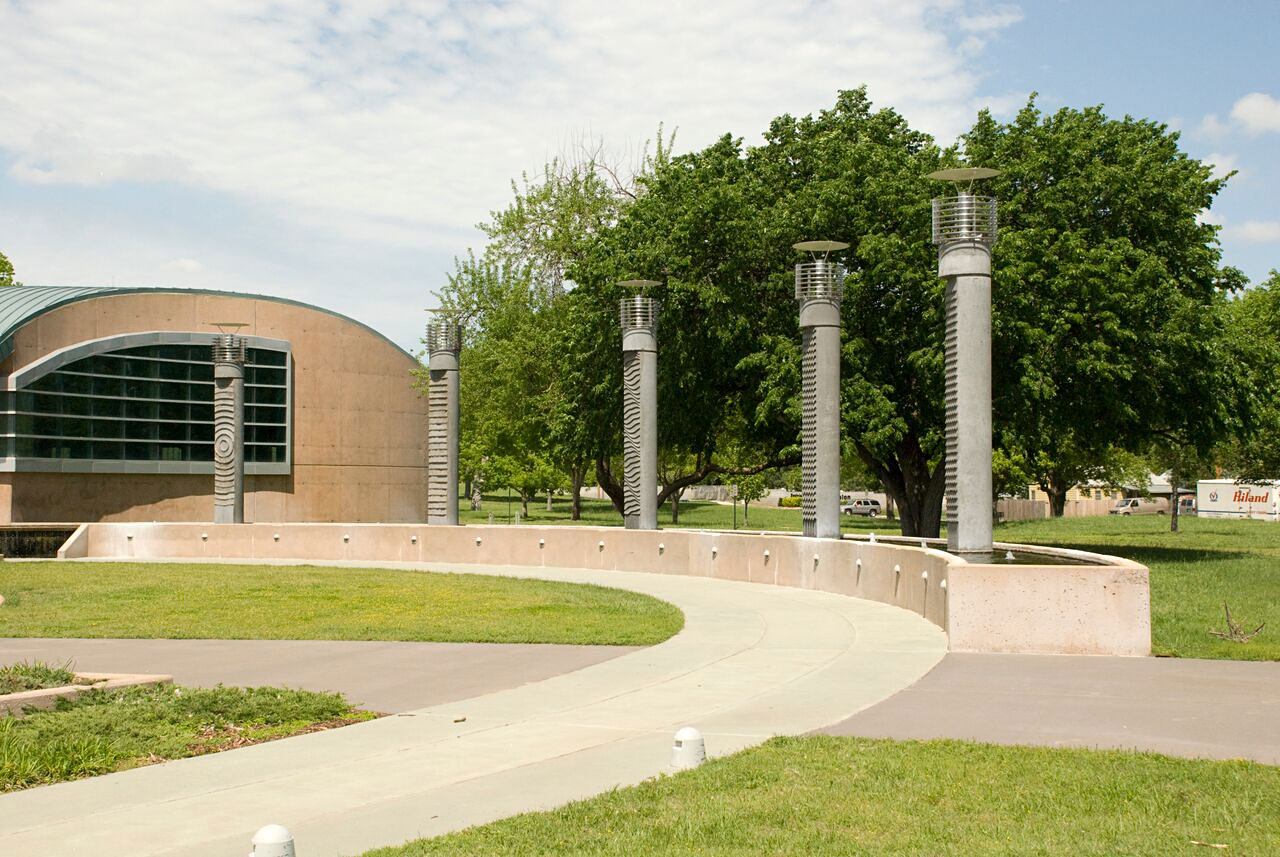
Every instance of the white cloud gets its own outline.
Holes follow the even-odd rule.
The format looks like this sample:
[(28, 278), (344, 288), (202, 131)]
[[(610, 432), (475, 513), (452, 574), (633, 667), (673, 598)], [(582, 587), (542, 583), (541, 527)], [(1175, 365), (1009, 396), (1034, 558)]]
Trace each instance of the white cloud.
[(1242, 242), (1263, 244), (1280, 243), (1280, 221), (1250, 220), (1234, 226), (1225, 227), (1224, 234), (1229, 237)]
[(1204, 162), (1213, 165), (1213, 178), (1223, 178), (1233, 171), (1238, 171), (1234, 178), (1237, 182), (1243, 174), (1238, 165), (1238, 160), (1235, 155), (1213, 152), (1200, 159)]
[(195, 259), (186, 257), (176, 259), (171, 262), (171, 266), (180, 270), (191, 273), (202, 271), (205, 267), (202, 263)]
[(1253, 92), (1237, 100), (1232, 109), (1231, 117), (1251, 133), (1280, 132), (1280, 101), (1265, 93)]
[(702, 146), (724, 132), (755, 134), (780, 111), (806, 112), (830, 105), (836, 90), (867, 82), (877, 103), (897, 106), (916, 124), (950, 139), (972, 119), (966, 108), (977, 82), (945, 35), (950, 20), (970, 34), (966, 52), (1021, 16), (1011, 7), (972, 17), (950, 0), (872, 0), (825, 3), (805, 15), (763, 0), (747, 8), (729, 0), (692, 5), (674, 0), (605, 6), (583, 0), (431, 4), (384, 1), (317, 4), (299, 2), (186, 4), (154, 0), (125, 4), (70, 0), (0, 7), (0, 31), (16, 35), (0, 58), (5, 100), (0, 146), (17, 155), (11, 174), (24, 182), (90, 184), (120, 181), (172, 181), (356, 220), (391, 221), (409, 232), (399, 240), (425, 240), (424, 230), (474, 221), (505, 199), (509, 177), (541, 164), (552, 142), (588, 125), (615, 145), (651, 137), (660, 121), (679, 128), (683, 146)]
[[(438, 271), (477, 238), (473, 226), (510, 199), (510, 179), (540, 166), (585, 132), (602, 138), (612, 150), (639, 146), (664, 122), (682, 151), (704, 146), (726, 131), (753, 141), (779, 113), (805, 114), (831, 106), (837, 90), (867, 84), (875, 104), (893, 107), (947, 144), (969, 126), (980, 103), (1007, 110), (1024, 96), (982, 96), (969, 58), (1021, 17), (1016, 8), (955, 0), (815, 0), (803, 9), (767, 0), (642, 0), (605, 4), (582, 0), (331, 0), (223, 0), (216, 2), (43, 0), (0, 4), (0, 82), (0, 155), (9, 159), (11, 179), (30, 186), (95, 186), (98, 193), (127, 193), (130, 186), (178, 186), (224, 198), (311, 235), (331, 235), (364, 278), (359, 289), (305, 285), (314, 272), (284, 272), (280, 261), (241, 247), (219, 247), (216, 229), (199, 241), (151, 236), (146, 253), (104, 243), (96, 262), (59, 251), (60, 235), (24, 233), (48, 267), (28, 268), (28, 282), (168, 282), (176, 274), (195, 285), (250, 288), (261, 270), (290, 293), (362, 316), (360, 306), (418, 305), (424, 297), (402, 298), (407, 248), (424, 255), (421, 294), (443, 282)], [(379, 265), (383, 254), (398, 254), (398, 270)], [(203, 268), (186, 270), (174, 261), (198, 257)]]
[(1198, 135), (1208, 139), (1214, 140), (1221, 139), (1229, 135), (1231, 131), (1231, 127), (1229, 123), (1225, 123), (1220, 120), (1216, 114), (1210, 113), (1203, 118), (1197, 129)]
[(958, 24), (961, 30), (972, 33), (988, 34), (1002, 30), (1022, 20), (1023, 15), (1020, 9), (1014, 6), (1005, 5), (996, 7), (986, 12), (960, 16)]

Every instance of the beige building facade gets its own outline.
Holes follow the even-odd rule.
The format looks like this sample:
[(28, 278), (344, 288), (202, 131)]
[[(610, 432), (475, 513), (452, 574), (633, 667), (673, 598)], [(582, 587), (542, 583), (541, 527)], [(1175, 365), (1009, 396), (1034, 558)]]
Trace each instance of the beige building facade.
[(240, 322), (249, 347), (246, 387), (246, 522), (417, 522), (425, 520), (426, 472), (426, 400), (414, 388), (418, 360), (376, 332), (349, 318), (309, 305), (262, 296), (174, 289), (16, 287), (0, 290), (0, 371), (4, 376), (4, 455), (0, 460), (0, 522), (211, 521), (213, 516), (211, 359), (208, 346), (219, 322)]

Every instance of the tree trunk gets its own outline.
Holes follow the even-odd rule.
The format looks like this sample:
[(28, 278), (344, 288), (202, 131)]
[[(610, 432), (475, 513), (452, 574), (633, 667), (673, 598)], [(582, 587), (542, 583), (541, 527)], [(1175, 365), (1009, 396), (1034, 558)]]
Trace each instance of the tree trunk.
[(1056, 518), (1064, 517), (1066, 497), (1072, 485), (1062, 484), (1063, 480), (1055, 473), (1049, 473), (1038, 483), (1049, 499), (1051, 517)]
[(571, 520), (576, 521), (581, 520), (581, 491), (585, 478), (585, 469), (581, 463), (575, 463), (571, 470), (572, 491), (571, 504)]
[(882, 462), (860, 443), (855, 444), (859, 456), (885, 487), (887, 495), (899, 508), (901, 532), (904, 536), (934, 538), (940, 535), (942, 504), (945, 492), (946, 462), (944, 454), (931, 470), (928, 457), (920, 447), (915, 437), (909, 434), (898, 445), (895, 456), (887, 462)]
[(483, 479), (480, 477), (475, 477), (471, 483), (470, 502), (471, 511), (480, 511), (482, 507), (482, 497)]
[(624, 499), (625, 495), (623, 486), (616, 481), (609, 467), (609, 462), (604, 459), (596, 459), (596, 474), (597, 482), (609, 497), (615, 509), (619, 515), (624, 515)]
[(683, 489), (671, 493), (670, 497), (672, 509), (672, 524), (674, 525), (679, 523), (680, 502), (683, 494)]
[(521, 507), (521, 519), (528, 519), (528, 504), (530, 495), (522, 489), (519, 494)]
[(1173, 468), (1170, 475), (1171, 489), (1170, 532), (1178, 532), (1179, 516), (1178, 475), (1177, 469)]
[(896, 520), (897, 514), (895, 500), (891, 494), (886, 494), (885, 516), (887, 521), (891, 521)]
[(748, 518), (749, 500), (744, 499), (743, 504), (744, 504), (743, 521), (743, 525), (745, 529), (749, 522)]
[(552, 493), (551, 489), (547, 489), (546, 507), (546, 511), (549, 513), (553, 511), (552, 500)]

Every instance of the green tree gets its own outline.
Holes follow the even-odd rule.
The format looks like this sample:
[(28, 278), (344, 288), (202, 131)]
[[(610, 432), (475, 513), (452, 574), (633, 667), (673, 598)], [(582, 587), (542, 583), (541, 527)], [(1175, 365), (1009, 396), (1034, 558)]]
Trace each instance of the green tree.
[(759, 473), (750, 475), (738, 476), (733, 483), (735, 501), (741, 501), (743, 505), (743, 526), (749, 525), (749, 503), (757, 501), (763, 498), (767, 491), (765, 477)]
[(1227, 383), (1218, 353), (1222, 340), (1220, 294), (1234, 283), (1234, 273), (1221, 269), (1216, 227), (1199, 219), (1226, 181), (1212, 177), (1210, 168), (1179, 151), (1177, 134), (1150, 120), (1107, 118), (1099, 107), (1040, 114), (1033, 97), (1011, 123), (1000, 124), (984, 111), (963, 142), (969, 162), (998, 167), (1003, 173), (982, 189), (999, 199), (1000, 236), (993, 255), (993, 396), (998, 436), (1009, 457), (1022, 459), (1060, 516), (1068, 488), (1089, 479), (1108, 478), (1115, 448), (1145, 451), (1155, 437), (1205, 452), (1230, 426), (1222, 392)]
[[(762, 146), (748, 147), (728, 135), (702, 151), (673, 158), (640, 181), (637, 199), (572, 275), (602, 321), (590, 336), (600, 347), (583, 365), (602, 368), (585, 385), (613, 399), (621, 394), (616, 369), (616, 281), (633, 276), (662, 277), (657, 295), (663, 302), (659, 362), (660, 446), (685, 445), (696, 465), (664, 491), (716, 476), (746, 475), (799, 461), (799, 377), (798, 329), (791, 271), (797, 259), (792, 243), (816, 237), (853, 240), (845, 314), (846, 346), (845, 428), (871, 473), (918, 514), (930, 493), (941, 503), (943, 472), (934, 465), (940, 450), (940, 296), (928, 246), (928, 199), (922, 176), (937, 165), (940, 155), (927, 136), (913, 132), (893, 110), (874, 111), (863, 90), (841, 93), (834, 108), (815, 117), (781, 117), (773, 122)], [(599, 435), (616, 449), (617, 428)], [(921, 515), (913, 514), (910, 527), (919, 529)]]
[[(459, 260), (441, 299), (443, 308), (467, 325), (467, 339), (463, 357), (461, 462), (467, 479), (520, 491), (524, 508), (533, 492), (569, 486), (574, 520), (580, 517), (580, 490), (587, 476), (594, 425), (571, 398), (576, 372), (573, 333), (582, 328), (582, 318), (566, 289), (565, 271), (616, 219), (635, 194), (621, 182), (619, 169), (602, 161), (599, 146), (576, 160), (553, 160), (535, 180), (526, 175), (512, 185), (513, 201), (480, 226), (488, 240), (482, 253)], [(660, 141), (656, 158), (665, 151)]]
[(15, 271), (13, 266), (9, 259), (2, 253), (0, 253), (0, 287), (19, 286), (23, 284), (16, 280)]
[(1218, 460), (1231, 477), (1249, 481), (1268, 481), (1280, 477), (1280, 271), (1273, 271), (1265, 282), (1245, 291), (1225, 305), (1226, 346), (1221, 358), (1225, 364), (1236, 369), (1233, 409), (1236, 418), (1235, 435), (1223, 443), (1217, 452)]

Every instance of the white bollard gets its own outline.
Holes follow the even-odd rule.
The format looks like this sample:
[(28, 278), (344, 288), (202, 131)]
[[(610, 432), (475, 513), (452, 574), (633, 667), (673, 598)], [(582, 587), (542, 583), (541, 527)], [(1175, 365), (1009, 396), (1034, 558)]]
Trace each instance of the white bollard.
[(294, 839), (286, 828), (277, 824), (270, 824), (260, 828), (253, 837), (251, 842), (253, 849), (248, 857), (295, 857)]
[(706, 760), (705, 742), (699, 730), (693, 727), (686, 726), (677, 731), (674, 737), (670, 766), (674, 770), (678, 771), (696, 768)]

